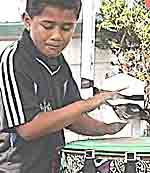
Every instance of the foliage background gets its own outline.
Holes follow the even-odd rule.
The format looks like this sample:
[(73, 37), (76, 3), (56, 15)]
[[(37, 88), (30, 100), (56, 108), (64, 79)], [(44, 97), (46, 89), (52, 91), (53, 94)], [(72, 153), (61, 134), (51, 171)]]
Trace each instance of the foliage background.
[(133, 5), (132, 8), (129, 5), (125, 0), (103, 0), (100, 8), (100, 12), (99, 14), (101, 18), (100, 19), (97, 23), (97, 30), (100, 31), (105, 30), (109, 33), (111, 32), (112, 35), (108, 34), (109, 38), (106, 37), (106, 41), (111, 47), (112, 48), (119, 48), (124, 50), (130, 48), (140, 47), (144, 49), (149, 49), (150, 45), (150, 11), (145, 8), (145, 5), (143, 1), (140, 1), (140, 2)]
[(96, 46), (106, 48), (110, 48), (114, 54), (118, 57), (118, 61), (121, 66), (122, 70), (127, 72), (131, 75), (142, 80), (150, 80), (150, 42), (150, 11), (146, 9), (144, 1), (135, 2), (131, 1), (134, 3), (128, 3), (124, 0), (102, 0), (100, 10), (98, 16), (99, 16), (96, 27), (97, 29), (97, 37), (99, 38)]

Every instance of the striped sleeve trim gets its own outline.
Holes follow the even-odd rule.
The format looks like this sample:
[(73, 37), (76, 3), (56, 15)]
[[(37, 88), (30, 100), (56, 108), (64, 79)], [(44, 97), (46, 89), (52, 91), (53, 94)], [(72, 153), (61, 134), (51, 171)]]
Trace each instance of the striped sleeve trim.
[(16, 51), (18, 44), (18, 42), (15, 42), (14, 44), (10, 46), (2, 53), (1, 57), (0, 70), (1, 84), (1, 90), (3, 101), (4, 109), (6, 113), (6, 117), (8, 126), (9, 128), (17, 126), (25, 123), (25, 117), (21, 101), (19, 94), (19, 90), (18, 89), (14, 71), (14, 55)]

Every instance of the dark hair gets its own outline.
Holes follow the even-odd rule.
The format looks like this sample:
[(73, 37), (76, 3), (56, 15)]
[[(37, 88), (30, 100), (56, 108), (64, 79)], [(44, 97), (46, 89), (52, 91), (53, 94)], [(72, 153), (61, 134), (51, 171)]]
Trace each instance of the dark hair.
[(26, 11), (29, 15), (30, 17), (34, 17), (35, 16), (40, 15), (40, 14), (46, 6), (51, 6), (58, 7), (66, 9), (74, 9), (75, 15), (77, 16), (77, 20), (79, 18), (79, 14), (81, 9), (81, 0), (27, 0)]

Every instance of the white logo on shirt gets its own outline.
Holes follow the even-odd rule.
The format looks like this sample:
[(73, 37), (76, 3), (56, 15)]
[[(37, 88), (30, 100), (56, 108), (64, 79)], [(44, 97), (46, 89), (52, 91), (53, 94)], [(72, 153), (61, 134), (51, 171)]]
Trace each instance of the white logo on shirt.
[(41, 111), (45, 112), (49, 112), (52, 111), (52, 107), (50, 102), (46, 102), (46, 100), (44, 100), (43, 103), (40, 104), (40, 107)]

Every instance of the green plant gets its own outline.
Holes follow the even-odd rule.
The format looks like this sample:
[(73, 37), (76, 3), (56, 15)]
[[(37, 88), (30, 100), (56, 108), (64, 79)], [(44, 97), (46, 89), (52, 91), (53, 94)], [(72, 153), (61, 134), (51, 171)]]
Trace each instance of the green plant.
[(125, 0), (103, 0), (102, 3), (100, 10), (101, 19), (97, 23), (97, 27), (98, 31), (106, 30), (112, 32), (112, 37), (108, 39), (106, 37), (111, 48), (115, 49), (113, 48), (119, 49), (119, 53), (122, 51), (126, 51), (130, 48), (135, 48), (139, 47), (145, 50), (145, 49), (149, 49), (150, 45), (150, 11), (148, 11), (145, 7), (144, 3), (141, 1), (133, 6), (132, 8), (129, 8), (128, 5)]

